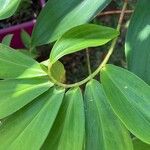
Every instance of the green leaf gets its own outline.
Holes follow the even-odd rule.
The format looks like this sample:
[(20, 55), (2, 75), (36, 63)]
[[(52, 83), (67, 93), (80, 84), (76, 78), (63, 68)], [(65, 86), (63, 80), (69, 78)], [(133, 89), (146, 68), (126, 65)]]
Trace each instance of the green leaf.
[(128, 69), (137, 75), (150, 85), (150, 0), (138, 0), (136, 10), (135, 8), (135, 12), (131, 20), (127, 34), (125, 50), (126, 52), (127, 61), (128, 65)]
[(14, 14), (21, 1), (22, 0), (0, 0), (0, 20), (7, 18)]
[(24, 79), (14, 79), (4, 80), (0, 80), (0, 119), (1, 119), (15, 112), (30, 102), (53, 86), (53, 85), (49, 80), (48, 82), (48, 78), (36, 77), (38, 78)]
[(150, 150), (150, 145), (143, 142), (136, 138), (134, 138), (133, 141), (134, 150)]
[(61, 83), (65, 82), (66, 77), (65, 76), (66, 72), (63, 64), (59, 61), (55, 62), (51, 67), (50, 70), (52, 77), (58, 81), (59, 82), (63, 82)]
[(59, 112), (52, 129), (49, 134), (49, 135), (44, 144), (42, 148), (42, 150), (52, 149), (53, 150), (81, 150), (83, 149), (84, 141), (84, 119), (85, 121), (84, 114), (84, 110), (82, 94), (79, 88), (74, 88), (76, 89), (70, 89), (66, 94)]
[(26, 48), (30, 49), (31, 45), (31, 38), (29, 34), (24, 30), (22, 30), (21, 35), (21, 37), (22, 41)]
[(122, 123), (117, 117), (112, 110), (102, 87), (98, 81), (94, 80), (91, 81), (86, 84), (85, 95), (85, 104), (86, 124), (86, 132), (85, 149), (88, 150), (100, 150), (98, 149), (105, 150), (133, 150), (132, 142), (128, 132)]
[(150, 86), (148, 85), (142, 80), (138, 77), (132, 73), (122, 68), (117, 67), (112, 65), (107, 65), (102, 69), (101, 74), (101, 78), (103, 87), (110, 103), (115, 112), (129, 130), (137, 137), (143, 141), (147, 143), (150, 143)]
[(9, 34), (5, 36), (2, 41), (2, 44), (9, 46), (10, 46), (13, 36), (13, 34)]
[(16, 50), (12, 49), (6, 45), (0, 44), (0, 78), (6, 79), (15, 78), (28, 78), (40, 76), (46, 76), (46, 73), (41, 69), (40, 64), (30, 57)]
[(71, 28), (85, 23), (89, 21), (94, 18), (97, 13), (103, 10), (111, 1), (112, 0), (93, 0), (91, 3), (91, 0), (62, 0), (48, 0), (45, 7), (44, 8), (41, 12), (37, 20), (37, 22), (33, 31), (32, 38), (32, 46), (36, 46), (46, 44), (52, 42), (56, 40), (64, 33)]
[(19, 150), (28, 150), (28, 149), (32, 150), (36, 150), (40, 149), (50, 130), (52, 126), (57, 114), (63, 99), (64, 91), (63, 89), (53, 89), (53, 88), (48, 91), (42, 95), (40, 96), (31, 103), (11, 116), (6, 119), (2, 124), (0, 127), (0, 149)]
[(100, 46), (105, 44), (114, 38), (118, 36), (119, 32), (114, 29), (111, 28), (98, 25), (90, 24), (84, 24), (86, 25), (81, 25), (73, 28), (66, 32), (56, 43), (53, 48), (51, 52), (50, 58), (50, 62), (53, 63), (63, 56), (69, 54), (79, 51), (88, 47), (93, 47)]

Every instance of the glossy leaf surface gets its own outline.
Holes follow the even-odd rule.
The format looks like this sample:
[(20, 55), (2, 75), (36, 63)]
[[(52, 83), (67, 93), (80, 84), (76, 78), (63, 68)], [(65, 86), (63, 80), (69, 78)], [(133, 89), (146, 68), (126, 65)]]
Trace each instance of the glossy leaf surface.
[(114, 29), (111, 28), (98, 25), (90, 24), (84, 24), (86, 25), (81, 25), (73, 28), (66, 32), (56, 43), (53, 48), (51, 52), (50, 58), (50, 62), (53, 63), (63, 56), (69, 54), (82, 50), (88, 47), (93, 47), (100, 46), (105, 44), (114, 38), (118, 36), (119, 32)]
[(31, 103), (11, 116), (6, 119), (2, 124), (0, 127), (0, 149), (19, 150), (25, 150), (29, 149), (32, 150), (36, 150), (40, 149), (40, 148), (47, 136), (49, 131), (50, 130), (58, 112), (60, 105), (61, 105), (64, 93), (64, 90), (56, 89), (51, 89), (48, 91), (40, 96)]
[(86, 132), (85, 149), (88, 150), (133, 150), (132, 142), (128, 132), (127, 130), (122, 123), (114, 113), (111, 108), (103, 89), (101, 85), (98, 81), (94, 80), (91, 81), (86, 84), (85, 95), (85, 104), (86, 124)]
[(0, 20), (7, 18), (14, 14), (21, 1), (22, 0), (0, 0)]
[(49, 135), (43, 146), (43, 150), (51, 149), (56, 150), (82, 150), (84, 142), (84, 111), (83, 100), (81, 92), (79, 88), (75, 88), (77, 89), (72, 89), (67, 92), (64, 99), (61, 107), (55, 122), (53, 127), (49, 134)]
[(150, 145), (143, 142), (136, 138), (133, 140), (133, 142), (134, 150), (150, 150)]
[(128, 31), (126, 41), (126, 54), (128, 65), (129, 70), (133, 72), (141, 78), (150, 85), (150, 0), (138, 0), (136, 10), (135, 8), (135, 12), (131, 20)]
[(15, 112), (27, 104), (46, 91), (51, 87), (54, 85), (47, 79), (49, 78), (43, 78), (37, 77), (39, 78), (23, 79), (16, 79), (4, 80), (0, 80), (0, 119), (1, 119)]
[(107, 65), (102, 69), (101, 74), (101, 78), (104, 89), (107, 96), (111, 105), (115, 112), (130, 131), (137, 137), (143, 141), (147, 142), (145, 143), (150, 143), (150, 86), (148, 85), (142, 80), (138, 77), (132, 73), (122, 68), (111, 65)]
[(40, 76), (46, 76), (46, 73), (41, 69), (40, 64), (30, 57), (16, 50), (12, 49), (6, 45), (0, 44), (0, 78), (6, 79), (15, 78), (28, 78)]
[(41, 12), (37, 20), (37, 22), (32, 35), (32, 46), (42, 45), (48, 43), (52, 42), (56, 40), (64, 33), (68, 30), (75, 26), (83, 24), (89, 21), (99, 12), (104, 8), (112, 1), (110, 0), (93, 0), (91, 3), (91, 0), (62, 0), (48, 0), (45, 7), (44, 8)]

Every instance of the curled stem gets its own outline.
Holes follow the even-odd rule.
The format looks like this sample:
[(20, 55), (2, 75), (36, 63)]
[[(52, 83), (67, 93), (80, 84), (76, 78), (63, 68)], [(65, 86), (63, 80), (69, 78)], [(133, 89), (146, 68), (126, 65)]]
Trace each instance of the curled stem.
[[(112, 42), (110, 49), (109, 49), (107, 54), (102, 62), (96, 70), (86, 78), (83, 80), (76, 83), (70, 84), (66, 84), (58, 82), (55, 78), (51, 75), (50, 70), (51, 67), (49, 65), (48, 71), (49, 69), (48, 73), (49, 71), (49, 76), (52, 81), (53, 82), (57, 85), (65, 88), (70, 88), (80, 86), (84, 84), (95, 77), (106, 64), (108, 61), (113, 52), (118, 39), (119, 38), (115, 38)], [(120, 31), (123, 20), (123, 19), (127, 5), (127, 1), (125, 1), (122, 9), (121, 12), (117, 27), (117, 30)]]

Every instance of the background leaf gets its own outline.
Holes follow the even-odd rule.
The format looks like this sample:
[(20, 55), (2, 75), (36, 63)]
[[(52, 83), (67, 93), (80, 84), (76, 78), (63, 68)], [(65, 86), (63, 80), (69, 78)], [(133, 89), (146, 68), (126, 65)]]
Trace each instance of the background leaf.
[(4, 79), (17, 78), (28, 78), (40, 76), (46, 76), (47, 74), (41, 69), (40, 64), (30, 57), (16, 50), (12, 49), (6, 45), (0, 44), (0, 78)]
[(44, 78), (36, 77), (38, 78), (24, 79), (18, 79), (4, 80), (0, 80), (0, 119), (1, 119), (15, 112), (27, 104), (46, 91), (51, 87), (54, 85), (47, 79), (49, 78)]
[(115, 112), (130, 131), (137, 137), (143, 141), (147, 143), (150, 143), (150, 86), (145, 83), (145, 82), (135, 75), (128, 71), (122, 68), (117, 67), (112, 65), (107, 65), (102, 69), (101, 74), (101, 78), (104, 89), (110, 103)]
[(5, 36), (2, 41), (2, 44), (4, 44), (8, 46), (10, 46), (13, 36), (13, 34), (9, 34)]
[(0, 0), (0, 20), (7, 18), (14, 14), (21, 1), (22, 0)]
[(85, 149), (88, 150), (100, 150), (98, 149), (105, 150), (133, 150), (132, 142), (129, 134), (127, 130), (122, 123), (117, 117), (112, 110), (102, 87), (98, 81), (94, 80), (91, 81), (86, 84), (85, 95), (85, 104), (86, 124), (86, 140)]
[(84, 110), (82, 94), (79, 88), (74, 88), (76, 89), (70, 89), (66, 94), (59, 112), (52, 129), (49, 134), (49, 135), (42, 148), (44, 150), (50, 149), (57, 150), (82, 150), (84, 142)]
[(138, 0), (136, 10), (135, 8), (135, 12), (131, 20), (128, 31), (126, 41), (126, 46), (125, 51), (126, 49), (126, 54), (128, 65), (128, 69), (133, 72), (149, 84), (150, 84), (150, 0)]
[(0, 144), (0, 149), (8, 149), (15, 150), (19, 149), (24, 150), (30, 149), (31, 150), (36, 150), (40, 149), (41, 146), (46, 138), (51, 127), (55, 119), (60, 106), (63, 98), (64, 93), (63, 89), (51, 89), (45, 93), (37, 98), (36, 100), (25, 107), (5, 120), (0, 127), (0, 140), (1, 146)]
[(44, 8), (41, 12), (37, 20), (37, 22), (32, 35), (32, 47), (45, 44), (52, 42), (56, 40), (64, 33), (68, 30), (75, 26), (83, 24), (91, 20), (98, 12), (103, 11), (101, 10), (107, 6), (105, 5), (110, 4), (111, 0), (93, 0), (91, 4), (91, 0), (65, 0), (48, 0), (45, 7)]
[(68, 31), (57, 41), (52, 50), (50, 56), (50, 63), (54, 63), (55, 62), (60, 58), (65, 55), (73, 53), (79, 51), (88, 47), (94, 47), (106, 44), (108, 42), (114, 38), (118, 36), (119, 32), (114, 29), (111, 28), (98, 25), (90, 24), (84, 24), (86, 25), (81, 25), (73, 28)]

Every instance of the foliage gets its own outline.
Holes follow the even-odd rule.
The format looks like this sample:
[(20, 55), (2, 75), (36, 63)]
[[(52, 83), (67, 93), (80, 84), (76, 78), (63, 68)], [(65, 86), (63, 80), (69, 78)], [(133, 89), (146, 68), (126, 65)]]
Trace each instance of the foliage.
[[(128, 63), (128, 70), (123, 68), (108, 64), (106, 65), (114, 49), (121, 24), (122, 18), (127, 4), (125, 1), (117, 29), (88, 23), (88, 22), (110, 2), (110, 0), (93, 0), (93, 3), (89, 0), (82, 1), (80, 0), (48, 0), (48, 1), (38, 17), (33, 33), (31, 37), (24, 31), (22, 33), (22, 38), (30, 53), (38, 46), (56, 41), (53, 46), (49, 59), (39, 63), (30, 56), (8, 46), (10, 42), (12, 35), (8, 35), (0, 46), (0, 83), (0, 117), (1, 121), (0, 128), (0, 150), (17, 150), (28, 150), (26, 149), (36, 150), (40, 149), (47, 150), (132, 150), (148, 150), (150, 145), (150, 104), (149, 67), (149, 35), (150, 31), (149, 24), (149, 12), (150, 0), (145, 0), (141, 1), (139, 0), (130, 24), (126, 41), (126, 55)], [(109, 51), (99, 67), (85, 79), (79, 82), (72, 84), (65, 84), (65, 69), (62, 63), (57, 60), (66, 55), (91, 47), (95, 47), (103, 45), (111, 41), (113, 40)], [(8, 0), (8, 6), (2, 8), (0, 12), (0, 16), (7, 17), (11, 15), (19, 4), (18, 0), (14, 7)], [(100, 77), (99, 81), (92, 79), (100, 72)], [(79, 87), (85, 83), (85, 89)], [(137, 137), (132, 139), (130, 133)], [(0, 1), (1, 7), (3, 3), (2, 0)], [(136, 61), (140, 59), (140, 64)]]

